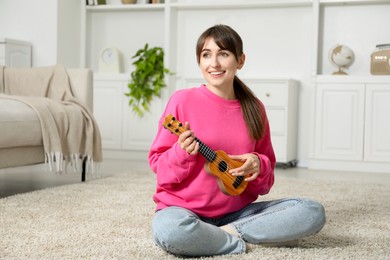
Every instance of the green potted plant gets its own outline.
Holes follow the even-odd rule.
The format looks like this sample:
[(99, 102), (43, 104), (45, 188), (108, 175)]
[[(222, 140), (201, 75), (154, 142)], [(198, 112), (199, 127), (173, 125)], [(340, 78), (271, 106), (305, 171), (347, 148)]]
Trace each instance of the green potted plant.
[(150, 104), (154, 96), (155, 97), (160, 97), (162, 88), (166, 87), (165, 78), (165, 74), (172, 74), (169, 69), (165, 68), (164, 63), (164, 50), (160, 47), (153, 47), (149, 48), (148, 44), (145, 44), (144, 48), (138, 50), (132, 59), (137, 59), (132, 63), (135, 67), (135, 70), (131, 74), (131, 78), (128, 85), (129, 92), (124, 94), (130, 98), (129, 105), (138, 116), (142, 117), (145, 113), (149, 111)]

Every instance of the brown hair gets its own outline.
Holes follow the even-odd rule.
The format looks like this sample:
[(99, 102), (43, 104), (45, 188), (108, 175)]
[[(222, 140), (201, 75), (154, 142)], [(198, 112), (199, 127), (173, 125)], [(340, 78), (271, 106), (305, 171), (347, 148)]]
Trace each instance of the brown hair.
[[(253, 139), (258, 140), (264, 136), (266, 124), (265, 123), (265, 112), (263, 108), (259, 103), (257, 98), (248, 86), (236, 76), (235, 76), (233, 84), (235, 94), (241, 105), (244, 119), (249, 130), (249, 134)], [(208, 38), (213, 38), (214, 42), (223, 50), (227, 50), (234, 54), (237, 62), (243, 53), (243, 45), (242, 40), (238, 33), (230, 27), (226, 25), (216, 25), (211, 27), (201, 34), (201, 35), (198, 39), (196, 47), (197, 62), (200, 63), (200, 56), (205, 43)]]

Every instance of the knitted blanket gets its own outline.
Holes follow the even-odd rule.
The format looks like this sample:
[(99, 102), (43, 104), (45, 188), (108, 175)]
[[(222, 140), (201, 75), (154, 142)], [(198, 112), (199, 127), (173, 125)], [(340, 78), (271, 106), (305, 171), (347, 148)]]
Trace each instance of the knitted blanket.
[(0, 99), (5, 98), (17, 100), (28, 105), (36, 112), (40, 119), (46, 162), (48, 164), (50, 171), (63, 172), (68, 164), (71, 163), (74, 169), (78, 169), (80, 164), (80, 160), (87, 159), (87, 174), (93, 171), (93, 162), (102, 162), (101, 138), (98, 126), (92, 113), (87, 106), (81, 103), (72, 93), (69, 78), (64, 67), (60, 65), (56, 65), (51, 67), (21, 69), (0, 67), (0, 90), (3, 90), (4, 94), (0, 94)]

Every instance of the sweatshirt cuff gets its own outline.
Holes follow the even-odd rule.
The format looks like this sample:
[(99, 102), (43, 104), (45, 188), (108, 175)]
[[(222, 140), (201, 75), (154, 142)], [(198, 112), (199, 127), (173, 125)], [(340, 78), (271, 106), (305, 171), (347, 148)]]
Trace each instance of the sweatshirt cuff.
[(265, 155), (257, 153), (254, 153), (258, 156), (260, 163), (260, 172), (259, 176), (264, 176), (269, 174), (270, 168), (272, 168), (271, 162), (270, 162), (269, 158)]

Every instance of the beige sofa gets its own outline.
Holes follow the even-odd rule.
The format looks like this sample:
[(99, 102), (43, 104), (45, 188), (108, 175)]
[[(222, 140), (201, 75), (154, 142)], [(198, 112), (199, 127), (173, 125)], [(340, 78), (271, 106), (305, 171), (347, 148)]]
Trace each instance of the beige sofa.
[[(31, 107), (24, 103), (13, 99), (0, 99), (0, 169), (3, 168), (45, 163), (45, 155), (43, 145), (43, 141), (40, 121), (38, 116)], [(73, 95), (89, 108), (92, 112), (93, 104), (93, 75), (91, 70), (87, 69), (66, 69), (69, 79)], [(81, 179), (85, 182), (85, 160), (84, 159)], [(4, 93), (4, 88), (0, 88), (0, 93)], [(22, 73), (19, 77), (23, 77)]]

